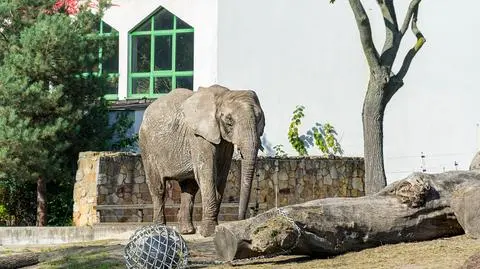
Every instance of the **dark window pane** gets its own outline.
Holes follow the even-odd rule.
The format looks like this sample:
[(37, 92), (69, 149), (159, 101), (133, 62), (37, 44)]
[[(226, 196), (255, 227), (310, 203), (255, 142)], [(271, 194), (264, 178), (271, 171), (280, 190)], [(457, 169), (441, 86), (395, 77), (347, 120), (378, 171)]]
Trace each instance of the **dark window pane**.
[(177, 22), (176, 27), (178, 29), (189, 29), (193, 27), (191, 26), (182, 20), (178, 17), (176, 18)]
[(176, 77), (176, 88), (184, 88), (188, 89), (193, 90), (193, 77), (189, 76), (190, 77)]
[(160, 9), (154, 17), (154, 29), (157, 30), (168, 30), (173, 29), (173, 20), (174, 18), (172, 13), (165, 9)]
[(149, 94), (150, 78), (132, 78), (132, 94)]
[(167, 93), (171, 91), (172, 87), (172, 81), (171, 77), (155, 77), (154, 80), (154, 85), (153, 92), (154, 94)]
[(99, 67), (98, 63), (97, 63), (93, 65), (92, 68), (92, 72), (97, 73), (95, 72), (99, 72)]
[(104, 60), (102, 65), (103, 69), (104, 72), (109, 73), (118, 73), (119, 63), (119, 42), (118, 37), (115, 37), (115, 44), (112, 48), (113, 51), (109, 52), (110, 53), (103, 52), (107, 55)]
[(151, 31), (151, 16), (150, 18), (146, 20), (143, 24), (138, 27), (135, 31)]
[(172, 38), (171, 34), (166, 36), (156, 36), (155, 39), (155, 60), (154, 62), (155, 66), (154, 70), (171, 70), (172, 68)]
[(118, 76), (112, 76), (114, 77), (109, 77), (108, 82), (108, 86), (106, 94), (117, 94), (118, 92)]
[(102, 21), (103, 29), (103, 33), (111, 33), (112, 31), (112, 27), (108, 24), (107, 23)]
[(151, 47), (150, 36), (132, 36), (132, 72), (150, 72), (150, 57)]
[(93, 27), (94, 32), (100, 33), (101, 28), (100, 30), (100, 28), (101, 20), (95, 20), (93, 24), (94, 29)]
[(181, 34), (177, 34), (176, 53), (176, 71), (189, 71), (193, 70), (193, 63), (194, 45), (193, 47), (194, 39), (194, 33), (183, 33)]

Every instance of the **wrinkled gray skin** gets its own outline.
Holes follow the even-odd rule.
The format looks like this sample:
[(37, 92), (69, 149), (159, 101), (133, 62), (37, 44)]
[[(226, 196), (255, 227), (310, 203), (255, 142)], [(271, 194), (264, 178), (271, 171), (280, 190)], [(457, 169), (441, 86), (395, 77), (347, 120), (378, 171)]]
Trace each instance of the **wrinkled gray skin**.
[(250, 194), (256, 158), (260, 144), (260, 137), (263, 133), (264, 125), (264, 115), (255, 92), (251, 91), (232, 91), (217, 84), (207, 88), (200, 88), (196, 93), (186, 89), (175, 89), (170, 93), (159, 98), (146, 109), (139, 135), (139, 144), (141, 148), (147, 183), (153, 200), (154, 214), (153, 218), (156, 223), (165, 223), (164, 209), (165, 187), (165, 180), (177, 180), (181, 188), (181, 204), (178, 216), (180, 224), (180, 232), (184, 234), (196, 233), (192, 221), (193, 205), (196, 192), (200, 189), (202, 196), (202, 205), (203, 213), (200, 233), (204, 236), (210, 236), (218, 223), (217, 219), (235, 144), (242, 155), (242, 171), (239, 211), (239, 219), (244, 219)]

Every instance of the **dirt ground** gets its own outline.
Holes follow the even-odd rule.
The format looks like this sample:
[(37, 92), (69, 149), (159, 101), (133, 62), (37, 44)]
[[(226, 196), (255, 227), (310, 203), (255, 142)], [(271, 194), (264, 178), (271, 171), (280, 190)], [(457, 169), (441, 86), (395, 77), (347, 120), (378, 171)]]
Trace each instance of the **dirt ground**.
[[(253, 268), (282, 268), (311, 269), (315, 268), (356, 269), (386, 268), (391, 269), (423, 269), (430, 268), (434, 269), (469, 268), (480, 268), (480, 240), (471, 239), (466, 236), (460, 236), (423, 242), (388, 245), (356, 252), (349, 253), (328, 259), (314, 259), (298, 256), (281, 256), (269, 259), (256, 259), (239, 261), (232, 263), (223, 263), (216, 259), (215, 249), (211, 238), (204, 239), (197, 236), (185, 236), (189, 247), (191, 268), (240, 268), (244, 269)], [(7, 256), (27, 252), (34, 252), (39, 254), (40, 263), (26, 268), (125, 268), (124, 263), (123, 252), (126, 241), (98, 241), (85, 243), (50, 246), (22, 247), (0, 247), (0, 256)]]

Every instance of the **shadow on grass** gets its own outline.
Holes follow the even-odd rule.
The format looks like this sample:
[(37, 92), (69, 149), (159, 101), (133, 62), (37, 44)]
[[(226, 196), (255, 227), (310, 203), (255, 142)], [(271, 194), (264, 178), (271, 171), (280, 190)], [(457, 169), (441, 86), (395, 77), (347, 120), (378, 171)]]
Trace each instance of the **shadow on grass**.
[(112, 245), (110, 246), (79, 246), (69, 247), (45, 253), (42, 256), (39, 268), (69, 268), (76, 269), (87, 268), (91, 269), (96, 268), (102, 269), (119, 268), (125, 268), (125, 265), (123, 255), (123, 245)]

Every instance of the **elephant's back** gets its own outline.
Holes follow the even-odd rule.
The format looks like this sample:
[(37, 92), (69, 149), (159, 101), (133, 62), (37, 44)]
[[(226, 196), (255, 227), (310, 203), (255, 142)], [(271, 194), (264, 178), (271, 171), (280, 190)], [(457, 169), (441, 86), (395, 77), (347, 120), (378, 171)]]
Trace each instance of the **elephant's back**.
[(181, 106), (184, 101), (190, 97), (194, 93), (190, 90), (186, 89), (175, 89), (171, 92), (167, 94), (160, 97), (148, 106), (144, 113), (141, 129), (147, 128), (155, 128), (161, 125), (168, 124), (173, 121), (177, 120), (181, 113)]
[[(190, 97), (194, 93), (190, 90), (186, 89), (179, 88), (181, 89), (174, 89), (169, 93), (160, 97), (149, 105), (146, 110), (144, 116), (145, 117), (153, 118), (157, 117), (161, 117), (163, 115), (169, 115), (170, 112), (179, 110), (183, 102)], [(160, 111), (162, 113), (156, 113)]]

